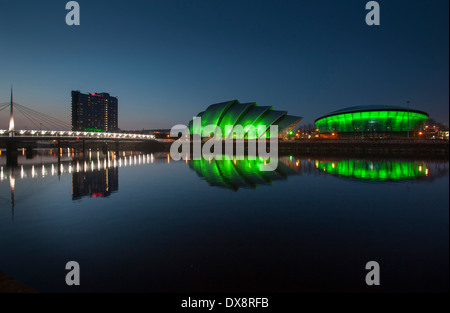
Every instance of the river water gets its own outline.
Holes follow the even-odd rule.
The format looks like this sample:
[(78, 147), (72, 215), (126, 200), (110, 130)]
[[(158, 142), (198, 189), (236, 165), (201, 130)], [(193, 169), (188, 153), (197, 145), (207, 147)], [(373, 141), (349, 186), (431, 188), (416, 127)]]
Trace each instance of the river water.
[[(449, 160), (354, 159), (308, 158), (296, 155), (281, 156), (276, 172), (259, 171), (260, 160), (237, 159), (173, 161), (167, 153), (149, 154), (129, 151), (104, 155), (100, 152), (92, 152), (84, 159), (67, 150), (58, 158), (54, 151), (39, 150), (30, 158), (19, 156), (19, 166), (14, 169), (7, 167), (4, 152), (0, 157), (0, 270), (42, 292), (214, 292), (218, 291), (291, 292), (316, 291), (320, 292), (373, 291), (365, 282), (367, 261), (376, 261), (380, 266), (380, 291), (449, 291)], [(80, 264), (80, 286), (67, 286), (65, 264), (74, 260)]]

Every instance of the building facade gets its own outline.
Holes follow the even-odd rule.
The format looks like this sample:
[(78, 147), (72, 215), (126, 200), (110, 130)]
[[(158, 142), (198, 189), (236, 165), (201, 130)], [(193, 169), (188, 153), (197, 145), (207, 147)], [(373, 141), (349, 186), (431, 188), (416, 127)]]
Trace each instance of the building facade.
[(428, 118), (428, 113), (418, 110), (395, 106), (357, 106), (335, 111), (316, 119), (315, 123), (321, 135), (325, 135), (330, 134), (336, 137), (408, 137), (416, 137), (423, 129)]
[(73, 131), (81, 130), (84, 131), (114, 131), (118, 130), (118, 99), (109, 95), (108, 93), (97, 93), (91, 94), (89, 93), (85, 94), (78, 91), (71, 91), (71, 127)]
[(303, 118), (298, 116), (287, 115), (287, 111), (279, 111), (275, 110), (270, 106), (258, 106), (256, 102), (246, 103), (241, 103), (237, 100), (233, 100), (210, 105), (206, 110), (196, 115), (201, 118), (201, 125), (194, 127), (193, 119), (189, 122), (189, 129), (191, 134), (201, 134), (205, 135), (203, 131), (206, 126), (211, 125), (216, 126), (216, 136), (219, 129), (223, 139), (232, 138), (232, 132), (227, 133), (227, 126), (233, 127), (239, 125), (245, 128), (253, 125), (256, 130), (255, 134), (248, 132), (244, 133), (245, 139), (256, 139), (265, 136), (267, 139), (270, 135), (269, 130), (270, 126), (274, 125), (278, 126), (278, 137), (281, 139), (286, 139), (291, 135), (292, 131)]

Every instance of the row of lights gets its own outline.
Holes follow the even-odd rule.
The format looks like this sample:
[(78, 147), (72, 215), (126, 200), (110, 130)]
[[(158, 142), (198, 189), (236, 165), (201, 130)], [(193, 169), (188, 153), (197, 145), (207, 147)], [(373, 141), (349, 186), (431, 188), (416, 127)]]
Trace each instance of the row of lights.
[[(64, 136), (64, 135), (73, 137), (78, 136), (96, 137), (105, 138), (130, 138), (151, 139), (155, 139), (154, 135), (133, 134), (127, 133), (119, 133), (97, 132), (70, 131), (56, 131), (34, 130), (21, 130), (17, 132), (21, 135), (41, 135)], [(9, 130), (0, 130), (0, 135), (4, 134), (9, 133)]]
[[(154, 153), (142, 155), (125, 157), (120, 157), (117, 159), (102, 159), (104, 160), (97, 159), (96, 161), (92, 160), (90, 162), (84, 161), (83, 165), (77, 161), (75, 165), (69, 164), (68, 166), (61, 163), (59, 170), (60, 174), (78, 172), (92, 172), (96, 170), (104, 170), (109, 168), (124, 167), (143, 164), (153, 164), (155, 161)], [(57, 164), (45, 165), (44, 164), (40, 166), (32, 165), (31, 168), (31, 179), (39, 176), (44, 177), (49, 175), (53, 176), (59, 174)], [(4, 167), (0, 166), (0, 182), (8, 178), (4, 171)], [(29, 177), (22, 164), (20, 171), (20, 178), (23, 179)]]

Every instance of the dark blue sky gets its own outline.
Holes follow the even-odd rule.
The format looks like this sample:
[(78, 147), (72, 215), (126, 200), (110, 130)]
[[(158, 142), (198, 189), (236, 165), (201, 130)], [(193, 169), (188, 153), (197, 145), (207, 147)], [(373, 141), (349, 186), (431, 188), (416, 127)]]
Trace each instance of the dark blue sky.
[(409, 99), (412, 107), (429, 112), (432, 118), (449, 123), (449, 0), (379, 1), (381, 8), (381, 27), (370, 27), (365, 24), (365, 0), (260, 1), (153, 1), (78, 1), (81, 7), (81, 25), (69, 27), (65, 23), (65, 1), (0, 1), (0, 102), (9, 101), (9, 87), (14, 84), (16, 102), (26, 105), (68, 121), (70, 116), (70, 91), (106, 92), (119, 97), (119, 125), (122, 129), (169, 128), (178, 123), (186, 124), (191, 118), (210, 104), (227, 100), (255, 101), (260, 105), (271, 105), (276, 109), (286, 109), (291, 114), (305, 116), (304, 123), (309, 123), (322, 114), (348, 106), (376, 104), (383, 105), (404, 105)]

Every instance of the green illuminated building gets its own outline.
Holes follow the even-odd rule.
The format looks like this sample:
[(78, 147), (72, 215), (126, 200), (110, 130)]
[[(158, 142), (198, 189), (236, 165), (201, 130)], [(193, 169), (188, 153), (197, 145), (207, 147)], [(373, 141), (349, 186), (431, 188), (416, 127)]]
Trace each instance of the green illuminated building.
[(413, 109), (408, 109), (404, 107), (388, 106), (360, 106), (347, 108), (330, 113), (317, 119), (315, 123), (318, 129), (321, 134), (335, 134), (341, 137), (384, 136), (394, 136), (405, 137), (409, 130), (411, 138), (416, 135), (416, 133), (422, 130), (429, 116), (426, 112)]
[(278, 125), (278, 136), (282, 138), (287, 137), (295, 126), (302, 120), (302, 117), (287, 115), (287, 111), (279, 111), (275, 110), (270, 106), (258, 106), (256, 102), (248, 103), (241, 103), (237, 100), (233, 100), (211, 105), (204, 111), (199, 113), (196, 117), (201, 117), (201, 126), (194, 129), (194, 123), (190, 120), (189, 127), (191, 134), (202, 134), (204, 127), (208, 125), (213, 125), (219, 128), (224, 139), (230, 138), (231, 133), (226, 133), (226, 126), (232, 126), (241, 125), (244, 129), (252, 124), (258, 131), (258, 126), (264, 126), (263, 129), (256, 132), (256, 137), (249, 133), (244, 134), (246, 139), (256, 139), (265, 135), (268, 137), (268, 130), (271, 125)]

